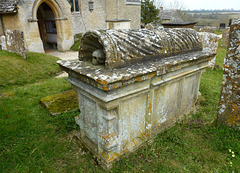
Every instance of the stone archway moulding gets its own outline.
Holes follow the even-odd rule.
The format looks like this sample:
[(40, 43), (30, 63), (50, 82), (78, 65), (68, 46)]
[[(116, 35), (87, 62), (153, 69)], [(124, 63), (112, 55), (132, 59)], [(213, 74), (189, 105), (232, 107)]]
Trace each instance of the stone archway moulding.
[(27, 20), (30, 22), (36, 22), (38, 21), (37, 16), (37, 11), (40, 5), (44, 2), (51, 8), (54, 14), (55, 18), (55, 20), (67, 20), (66, 16), (65, 18), (64, 15), (63, 11), (62, 9), (58, 2), (55, 0), (35, 0), (33, 4), (32, 13), (32, 17), (29, 19)]

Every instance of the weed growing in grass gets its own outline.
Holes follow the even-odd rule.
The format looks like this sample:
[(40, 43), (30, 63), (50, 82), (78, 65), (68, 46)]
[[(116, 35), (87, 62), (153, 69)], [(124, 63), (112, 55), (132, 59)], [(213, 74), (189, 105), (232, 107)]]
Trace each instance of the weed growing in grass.
[[(236, 155), (234, 154), (236, 154), (232, 149), (228, 149), (229, 153), (227, 158), (226, 159), (226, 164), (224, 165), (226, 170), (230, 171), (231, 172), (235, 172), (235, 169), (233, 168), (235, 168), (237, 163), (236, 162), (236, 157), (235, 159)], [(236, 171), (238, 171), (237, 169)]]
[(11, 121), (10, 117), (6, 109), (2, 103), (1, 102), (0, 100), (0, 104), (4, 110), (8, 117), (11, 129), (12, 129), (13, 136), (14, 138), (14, 132)]
[(54, 118), (52, 123), (56, 125), (57, 126), (59, 131), (64, 130), (66, 130), (68, 132), (70, 131), (79, 129), (79, 127), (76, 123), (75, 121), (75, 117), (81, 113), (78, 111), (69, 111), (69, 112), (58, 115)]

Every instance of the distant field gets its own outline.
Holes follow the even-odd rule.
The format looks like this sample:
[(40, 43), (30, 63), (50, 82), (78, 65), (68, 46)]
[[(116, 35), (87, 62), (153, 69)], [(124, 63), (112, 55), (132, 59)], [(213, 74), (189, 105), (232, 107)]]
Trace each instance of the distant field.
[(238, 17), (240, 18), (240, 12), (214, 12), (216, 11), (208, 12), (201, 11), (197, 12), (188, 12), (188, 13), (194, 20), (198, 22), (198, 25), (204, 25), (216, 27), (219, 27), (220, 23), (225, 23), (227, 25), (229, 24), (229, 20)]

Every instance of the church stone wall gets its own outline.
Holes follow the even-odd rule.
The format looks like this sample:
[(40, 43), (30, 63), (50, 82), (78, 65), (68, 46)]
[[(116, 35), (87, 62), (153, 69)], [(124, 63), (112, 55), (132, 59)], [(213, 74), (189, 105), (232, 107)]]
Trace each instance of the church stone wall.
[[(74, 29), (74, 33), (81, 33), (85, 32), (89, 30), (98, 29), (106, 29), (106, 24), (105, 19), (106, 21), (106, 15), (105, 11), (106, 7), (105, 4), (105, 0), (101, 0), (95, 1), (94, 0), (93, 9), (91, 12), (89, 9), (89, 5), (88, 1), (84, 0), (80, 0), (80, 7), (79, 5), (81, 11), (78, 16), (79, 19), (82, 18), (78, 23), (77, 25), (79, 25), (79, 23), (83, 23), (81, 24), (84, 25), (79, 28), (73, 27)], [(75, 25), (76, 27), (76, 24), (73, 24), (73, 26)], [(73, 15), (77, 16), (74, 14), (73, 14)]]
[(140, 22), (141, 16), (141, 6), (139, 5), (130, 5), (126, 3), (126, 0), (106, 0), (106, 7), (107, 20), (113, 20), (120, 19), (118, 20), (125, 19), (131, 19), (131, 29), (138, 29), (140, 28), (141, 20)]
[(126, 0), (102, 0), (94, 1), (93, 6), (93, 11), (89, 11), (89, 5), (88, 1), (84, 0), (79, 0), (79, 5), (80, 11), (78, 12), (72, 12), (73, 31), (74, 35), (79, 33), (83, 33), (90, 30), (99, 29), (107, 29), (107, 25), (106, 20), (114, 20), (131, 19), (130, 26), (131, 24), (131, 29), (136, 29), (140, 28), (141, 6), (139, 5), (130, 5), (126, 3)]

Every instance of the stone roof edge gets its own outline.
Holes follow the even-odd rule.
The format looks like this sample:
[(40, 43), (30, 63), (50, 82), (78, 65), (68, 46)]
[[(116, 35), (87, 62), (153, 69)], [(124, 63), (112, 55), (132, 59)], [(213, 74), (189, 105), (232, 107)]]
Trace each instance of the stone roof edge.
[[(138, 75), (129, 77), (129, 78), (125, 77), (124, 81), (123, 79), (116, 81), (111, 81), (111, 82), (98, 79), (97, 80), (93, 78), (92, 77), (80, 72), (76, 69), (70, 68), (64, 65), (67, 61), (59, 61), (57, 62), (60, 67), (65, 71), (72, 74), (72, 75), (89, 84), (96, 87), (101, 90), (105, 91), (109, 91), (118, 88), (128, 85), (131, 83), (139, 82), (142, 81), (153, 78), (155, 76), (163, 75), (164, 74), (165, 74), (167, 70), (168, 72), (178, 70), (182, 68), (184, 68), (193, 62), (198, 62), (197, 64), (204, 62), (208, 62), (210, 60), (217, 54), (214, 53), (198, 51), (202, 53), (198, 54), (198, 52), (188, 53), (180, 55), (172, 56), (171, 59), (172, 62), (168, 62), (159, 66), (154, 70), (150, 71), (146, 73), (139, 73)], [(175, 57), (181, 57), (179, 56), (183, 56), (188, 57), (177, 62), (175, 59), (180, 59)], [(133, 66), (128, 66), (121, 68), (124, 69), (133, 67), (136, 65), (131, 65)], [(151, 60), (147, 63), (151, 64)], [(75, 63), (77, 62), (72, 62)]]
[(6, 14), (13, 13), (17, 13), (18, 11), (18, 7), (17, 6), (20, 1), (21, 0), (14, 0), (11, 5), (14, 6), (14, 7), (15, 8), (10, 11), (3, 11), (1, 12), (0, 10), (0, 14)]

